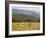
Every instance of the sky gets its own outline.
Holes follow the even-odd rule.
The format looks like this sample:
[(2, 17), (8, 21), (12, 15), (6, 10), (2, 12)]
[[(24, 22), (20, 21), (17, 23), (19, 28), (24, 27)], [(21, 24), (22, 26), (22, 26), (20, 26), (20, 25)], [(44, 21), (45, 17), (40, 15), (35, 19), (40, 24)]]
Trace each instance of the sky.
[(20, 4), (16, 4), (11, 7), (14, 9), (25, 10), (29, 10), (36, 11), (38, 14), (40, 11), (40, 7), (35, 5), (28, 5)]

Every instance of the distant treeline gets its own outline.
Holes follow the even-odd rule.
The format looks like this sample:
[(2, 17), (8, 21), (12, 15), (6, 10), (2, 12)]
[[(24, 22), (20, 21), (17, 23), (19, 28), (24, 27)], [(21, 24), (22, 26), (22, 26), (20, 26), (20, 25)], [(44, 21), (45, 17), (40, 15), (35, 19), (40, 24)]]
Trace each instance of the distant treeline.
[(12, 18), (12, 22), (40, 22), (40, 19), (36, 19), (28, 18)]

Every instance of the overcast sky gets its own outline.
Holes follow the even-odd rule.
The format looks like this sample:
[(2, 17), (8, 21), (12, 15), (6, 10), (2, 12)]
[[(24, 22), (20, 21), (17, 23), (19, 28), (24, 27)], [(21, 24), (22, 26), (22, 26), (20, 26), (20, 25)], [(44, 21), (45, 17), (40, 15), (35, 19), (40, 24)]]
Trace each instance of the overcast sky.
[(36, 6), (28, 5), (16, 4), (15, 5), (11, 7), (14, 9), (25, 10), (29, 10), (36, 11), (38, 14), (40, 11), (40, 7)]

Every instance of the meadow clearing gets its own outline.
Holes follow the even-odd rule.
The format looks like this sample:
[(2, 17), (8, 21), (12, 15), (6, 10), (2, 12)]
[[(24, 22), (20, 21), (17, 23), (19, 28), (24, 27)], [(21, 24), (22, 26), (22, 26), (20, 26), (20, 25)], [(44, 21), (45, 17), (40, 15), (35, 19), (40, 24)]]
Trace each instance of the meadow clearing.
[(33, 30), (40, 30), (40, 22), (12, 22), (12, 31), (22, 31)]

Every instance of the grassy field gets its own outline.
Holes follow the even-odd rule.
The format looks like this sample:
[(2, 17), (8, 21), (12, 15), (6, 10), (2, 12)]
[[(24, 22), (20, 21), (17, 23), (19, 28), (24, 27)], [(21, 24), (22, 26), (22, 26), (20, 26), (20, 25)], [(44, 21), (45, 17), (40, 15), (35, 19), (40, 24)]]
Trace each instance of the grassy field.
[(40, 30), (40, 23), (38, 22), (13, 22), (12, 25), (12, 31), (22, 31), (33, 30)]

